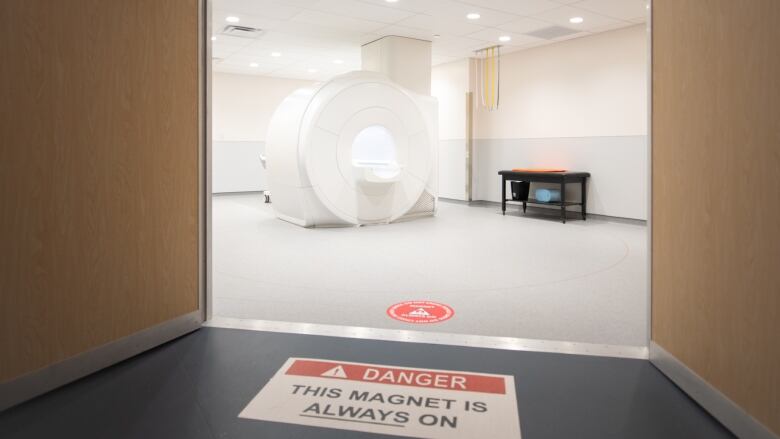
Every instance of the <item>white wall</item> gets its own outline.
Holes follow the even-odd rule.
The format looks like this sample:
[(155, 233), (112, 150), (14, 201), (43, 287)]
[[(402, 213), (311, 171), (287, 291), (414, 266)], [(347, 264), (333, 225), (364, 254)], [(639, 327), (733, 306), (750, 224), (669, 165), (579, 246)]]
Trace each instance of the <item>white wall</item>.
[(500, 202), (500, 182), (497, 174), (498, 170), (519, 167), (562, 167), (573, 170), (591, 172), (589, 212), (629, 218), (646, 219), (647, 181), (647, 36), (644, 24), (509, 54), (501, 58), (500, 104), (498, 110), (490, 112), (482, 109), (475, 110), (475, 198)]
[(467, 119), (466, 94), (469, 89), (469, 64), (468, 59), (435, 66), (432, 70), (432, 95), (439, 100), (439, 196), (446, 198), (464, 200), (466, 196), (466, 127)]
[(311, 81), (214, 72), (212, 82), (212, 103), (213, 139), (223, 141), (265, 141), (268, 124), (272, 115), (279, 103), (296, 89), (315, 84)]
[(282, 100), (296, 89), (314, 84), (308, 81), (214, 72), (212, 81), (212, 193), (231, 192), (257, 191), (265, 189), (265, 172), (258, 157), (263, 153), (268, 124), (275, 109)]
[(647, 37), (645, 24), (513, 53), (500, 57), (500, 105), (497, 111), (480, 110), (475, 112), (475, 138), (526, 138), (616, 136), (647, 135)]

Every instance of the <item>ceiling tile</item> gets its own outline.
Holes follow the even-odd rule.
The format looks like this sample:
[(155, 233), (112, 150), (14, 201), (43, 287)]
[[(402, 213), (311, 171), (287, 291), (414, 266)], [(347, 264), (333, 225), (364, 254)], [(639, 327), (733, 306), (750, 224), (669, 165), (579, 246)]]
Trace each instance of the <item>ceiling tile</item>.
[[(250, 45), (235, 52), (234, 55), (238, 55), (256, 58), (261, 61), (282, 64), (287, 64), (292, 61), (296, 61), (305, 59), (318, 51), (315, 49), (310, 49), (293, 46), (275, 45), (270, 46), (260, 45)], [(280, 53), (278, 57), (273, 56), (272, 53)]]
[(416, 28), (430, 31), (435, 34), (441, 34), (462, 35), (475, 32), (485, 27), (467, 22), (466, 19), (454, 19), (446, 17), (418, 14), (397, 23), (400, 26)]
[(417, 13), (434, 14), (440, 11), (444, 10), (452, 4), (454, 0), (401, 0), (393, 4), (389, 4), (384, 0), (359, 0), (365, 3), (384, 6), (402, 10), (411, 11)]
[(212, 47), (229, 48), (233, 48), (238, 49), (252, 44), (255, 40), (248, 38), (243, 38), (231, 36), (215, 34), (216, 39), (212, 41)]
[(584, 0), (574, 5), (578, 8), (597, 13), (605, 16), (622, 20), (631, 20), (645, 17), (648, 13), (647, 4), (646, 0)]
[(552, 23), (532, 18), (525, 17), (499, 26), (500, 29), (521, 34), (530, 32), (544, 28), (549, 27)]
[(214, 10), (212, 17), (212, 33), (219, 33), (227, 26), (233, 24), (225, 21), (225, 17), (235, 14), (240, 17), (240, 22), (236, 25), (259, 28), (265, 30), (282, 28), (287, 22), (286, 20), (277, 19), (266, 17), (246, 14), (244, 13), (232, 13), (222, 10)]
[(430, 41), (433, 41), (435, 33), (431, 31), (403, 26), (396, 25), (392, 25), (376, 31), (379, 35), (384, 36), (393, 35), (419, 39)]
[(235, 53), (238, 49), (234, 47), (222, 47), (212, 46), (211, 53), (212, 58), (226, 58)]
[[(497, 45), (516, 46), (520, 46), (541, 40), (541, 39), (525, 35), (512, 33), (498, 29), (493, 28), (489, 28), (472, 34), (467, 35), (468, 38), (472, 38), (482, 40), (491, 44)], [(508, 36), (512, 39), (502, 43), (498, 38), (502, 36)]]
[[(473, 24), (481, 26), (497, 26), (517, 19), (520, 16), (504, 11), (500, 11), (477, 5), (457, 2), (452, 2), (447, 7), (432, 14), (437, 17), (442, 17), (457, 21), (464, 24)], [(469, 20), (466, 16), (471, 13), (476, 13), (480, 14), (480, 18), (475, 20)]]
[(632, 23), (620, 21), (615, 23), (599, 26), (592, 28), (587, 32), (594, 33), (606, 32), (609, 31), (624, 28), (628, 26), (634, 26), (636, 23)]
[(548, 10), (560, 7), (560, 4), (550, 0), (463, 0), (464, 3), (491, 9), (507, 13), (526, 16), (536, 14)]
[[(620, 21), (588, 11), (571, 6), (563, 6), (558, 8), (537, 14), (535, 18), (551, 22), (558, 25), (577, 30), (588, 31), (599, 27), (613, 24)], [(571, 17), (582, 17), (584, 21), (578, 24), (574, 24), (569, 21)]]
[(289, 65), (295, 61), (283, 58), (273, 58), (269, 56), (256, 56), (237, 53), (225, 58), (224, 63), (234, 65), (243, 65), (248, 66), (253, 63), (257, 63), (261, 68), (272, 67), (280, 68)]
[(434, 48), (440, 47), (457, 48), (468, 48), (485, 43), (482, 40), (473, 38), (455, 36), (451, 35), (442, 35), (441, 37), (436, 39), (433, 44)]
[(302, 7), (293, 5), (289, 2), (285, 1), (257, 0), (213, 0), (212, 7), (214, 11), (224, 11), (230, 14), (238, 16), (240, 19), (242, 14), (251, 15), (275, 19), (289, 19), (302, 11)]
[(360, 32), (362, 33), (374, 31), (386, 26), (386, 24), (378, 22), (337, 15), (310, 10), (306, 10), (295, 16), (290, 22), (299, 24), (312, 25), (322, 28), (329, 28), (341, 31)]
[(281, 67), (274, 65), (258, 65), (258, 67), (251, 67), (246, 63), (231, 61), (227, 59), (217, 64), (220, 70), (240, 71), (245, 72), (251, 74), (257, 74), (268, 73), (279, 69)]
[(387, 23), (394, 23), (415, 14), (412, 12), (395, 8), (374, 5), (355, 0), (321, 0), (310, 8), (312, 9), (332, 14), (373, 21)]

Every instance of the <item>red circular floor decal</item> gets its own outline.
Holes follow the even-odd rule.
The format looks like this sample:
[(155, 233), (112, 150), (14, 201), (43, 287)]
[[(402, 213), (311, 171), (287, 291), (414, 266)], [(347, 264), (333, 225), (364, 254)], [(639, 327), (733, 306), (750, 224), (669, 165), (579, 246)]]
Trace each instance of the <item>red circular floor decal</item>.
[(393, 319), (409, 323), (421, 324), (436, 323), (450, 319), (454, 314), (454, 310), (447, 305), (429, 301), (407, 301), (392, 305), (387, 310), (387, 314)]

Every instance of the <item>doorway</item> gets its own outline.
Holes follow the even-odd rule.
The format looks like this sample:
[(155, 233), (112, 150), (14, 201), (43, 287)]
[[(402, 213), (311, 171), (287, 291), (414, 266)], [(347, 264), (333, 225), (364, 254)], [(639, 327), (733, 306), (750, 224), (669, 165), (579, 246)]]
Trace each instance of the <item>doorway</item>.
[[(648, 338), (647, 237), (647, 46), (646, 7), (640, 0), (626, 10), (576, 11), (583, 23), (569, 22), (572, 10), (541, 11), (533, 15), (538, 29), (521, 28), (527, 17), (501, 10), (489, 23), (441, 15), (420, 5), (377, 5), (358, 11), (325, 11), (304, 6), (253, 8), (249, 2), (214, 0), (212, 4), (212, 90), (211, 313), (213, 320), (305, 331), (306, 325), (319, 325), (321, 331), (360, 329), (384, 334), (399, 333), (442, 339), (476, 336), (488, 344), (499, 338), (564, 347), (576, 344), (586, 350), (605, 345), (643, 357)], [(296, 89), (316, 87), (342, 73), (360, 69), (360, 47), (383, 35), (398, 34), (432, 41), (431, 94), (439, 100), (438, 196), (435, 216), (367, 227), (303, 228), (277, 218), (272, 191), (266, 204), (267, 174), (259, 157), (265, 154), (267, 129), (276, 106)], [(587, 221), (558, 222), (559, 210), (512, 206), (501, 215), (499, 170), (517, 168), (559, 167), (590, 172)], [(499, 110), (487, 111), (474, 99), (478, 76), (473, 50), (502, 40)], [(452, 311), (434, 323), (413, 323), (393, 315), (393, 306), (430, 302)], [(415, 24), (427, 17), (450, 22), (453, 34), (439, 33), (440, 26)], [(234, 21), (261, 34), (247, 39), (229, 33)], [(538, 34), (557, 25), (571, 33), (548, 38)], [(374, 22), (378, 15), (395, 23)], [(533, 184), (530, 192), (547, 186)]]

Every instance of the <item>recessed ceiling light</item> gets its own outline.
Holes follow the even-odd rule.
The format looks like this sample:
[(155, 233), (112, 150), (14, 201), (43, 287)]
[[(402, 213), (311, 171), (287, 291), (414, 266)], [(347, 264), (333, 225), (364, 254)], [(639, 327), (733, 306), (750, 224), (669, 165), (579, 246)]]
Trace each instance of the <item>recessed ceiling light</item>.
[(211, 39), (211, 41), (216, 41), (217, 39), (217, 37), (216, 36), (212, 36)]
[(505, 35), (499, 37), (499, 41), (503, 42), (507, 42), (511, 40), (511, 36)]
[(251, 63), (250, 62), (249, 66), (254, 68), (259, 67), (259, 64), (255, 62)]
[(343, 60), (339, 59), (337, 59), (332, 61), (334, 62), (332, 63), (337, 64), (343, 64)]
[(271, 52), (270, 56), (271, 55), (273, 57), (280, 57), (282, 54), (279, 52)]
[(438, 34), (434, 34), (433, 37), (436, 38), (440, 38), (440, 35)]
[(314, 68), (309, 68), (307, 71), (310, 73), (316, 73), (318, 70)]
[(384, 0), (388, 3), (394, 3), (398, 2), (398, 0)]
[(577, 16), (578, 17), (573, 17), (569, 19), (569, 22), (573, 24), (578, 24), (583, 22), (585, 20), (581, 17)]
[(478, 19), (481, 17), (479, 13), (468, 13), (466, 17), (468, 18), (466, 19), (474, 20)]
[(233, 16), (229, 16), (224, 19), (228, 22), (233, 23), (237, 23), (240, 21), (239, 17)]

